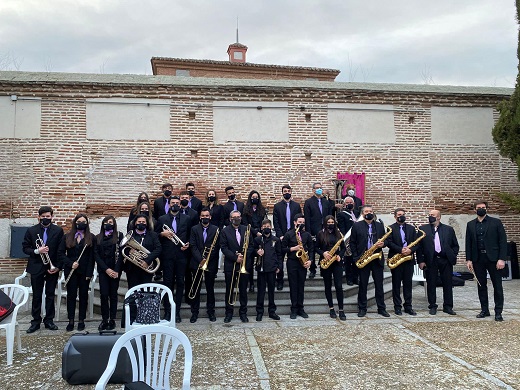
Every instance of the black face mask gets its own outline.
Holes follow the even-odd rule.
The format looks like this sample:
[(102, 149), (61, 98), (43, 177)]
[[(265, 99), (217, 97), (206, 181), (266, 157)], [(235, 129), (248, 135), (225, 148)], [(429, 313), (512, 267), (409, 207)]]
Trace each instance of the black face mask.
[(347, 204), (346, 209), (349, 210), (353, 210), (354, 206), (353, 204)]
[(209, 196), (208, 199), (209, 202), (214, 202), (216, 199), (216, 197), (214, 196)]
[(170, 190), (166, 190), (163, 192), (165, 197), (170, 197), (172, 193), (172, 191)]
[(210, 218), (201, 218), (201, 223), (204, 225), (208, 225), (210, 222)]
[(180, 211), (180, 205), (176, 204), (172, 206), (171, 206), (170, 210), (172, 211), (170, 212), (175, 212), (175, 213)]
[(241, 218), (233, 218), (231, 221), (234, 226), (239, 226), (241, 222)]
[(374, 219), (374, 215), (373, 213), (369, 213), (365, 215), (364, 218), (365, 219), (369, 221), (373, 220)]
[(139, 198), (138, 202), (139, 204), (147, 201), (147, 199), (145, 198)]
[(437, 220), (436, 217), (432, 216), (429, 216), (428, 219), (430, 224), (434, 224), (436, 221)]
[(251, 198), (251, 204), (255, 205), (259, 204), (259, 199), (257, 198)]
[(230, 195), (229, 194), (228, 199), (232, 201), (235, 199), (236, 195), (234, 194)]
[(476, 210), (476, 214), (481, 217), (485, 216), (487, 212), (487, 210), (482, 208), (480, 208)]
[(288, 200), (293, 196), (289, 193), (285, 193), (284, 195), (283, 193), (283, 198), (286, 200)]
[(143, 223), (140, 223), (136, 224), (136, 229), (140, 231), (144, 231), (146, 229), (147, 225)]
[(76, 224), (76, 229), (79, 230), (85, 230), (87, 228), (88, 224), (83, 222), (81, 222)]
[(188, 195), (192, 197), (193, 196), (195, 195), (195, 191), (193, 190), (189, 190), (188, 193)]
[(113, 224), (105, 223), (104, 226), (105, 231), (112, 231), (114, 229), (114, 225)]
[(329, 231), (333, 231), (335, 227), (335, 225), (333, 224), (329, 224), (328, 223), (327, 228)]
[(404, 223), (406, 221), (406, 217), (404, 215), (400, 215), (402, 216), (397, 217), (397, 222), (402, 223)]
[(303, 224), (297, 224), (295, 228), (295, 229), (299, 229), (299, 231), (303, 231), (305, 229), (305, 225)]
[(40, 223), (44, 226), (46, 227), (50, 225), (52, 221), (52, 219), (50, 218), (41, 218)]
[(188, 206), (189, 202), (188, 200), (184, 199), (183, 198), (180, 202), (183, 207), (184, 207)]
[(262, 234), (265, 236), (269, 236), (271, 233), (271, 228), (263, 228), (262, 230)]

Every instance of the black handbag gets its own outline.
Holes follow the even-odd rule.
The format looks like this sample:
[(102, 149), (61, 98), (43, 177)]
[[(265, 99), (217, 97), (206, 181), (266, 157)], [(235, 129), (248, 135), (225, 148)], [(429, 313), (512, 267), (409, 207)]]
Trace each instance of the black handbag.
[(6, 318), (13, 312), (16, 305), (6, 293), (2, 290), (0, 290), (0, 322), (4, 320)]

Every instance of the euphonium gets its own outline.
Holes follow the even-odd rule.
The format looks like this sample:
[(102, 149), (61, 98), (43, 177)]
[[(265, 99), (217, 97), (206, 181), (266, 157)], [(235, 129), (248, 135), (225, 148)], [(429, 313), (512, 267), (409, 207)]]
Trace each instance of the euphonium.
[(210, 257), (213, 251), (218, 239), (219, 233), (218, 227), (214, 237), (214, 238), (210, 247), (204, 247), (204, 250), (202, 254), (202, 260), (198, 267), (193, 280), (192, 285), (188, 294), (188, 299), (194, 299), (196, 295), (202, 280), (203, 273), (207, 270)]
[(335, 244), (333, 247), (329, 252), (330, 256), (331, 256), (329, 260), (325, 259), (325, 258), (320, 261), (320, 268), (322, 269), (326, 269), (330, 267), (336, 260), (336, 253), (340, 246), (343, 241), (343, 234), (342, 236), (340, 232), (341, 237)]
[[(148, 265), (142, 265), (141, 261), (145, 259), (150, 253), (145, 247), (140, 244), (132, 237), (134, 231), (129, 231), (125, 236), (119, 245), (124, 248), (122, 250), (123, 259), (131, 262), (146, 272), (152, 274), (156, 272), (159, 268), (160, 264), (160, 260), (158, 258), (154, 260)], [(154, 262), (156, 263), (154, 268)]]
[[(395, 268), (404, 262), (412, 260), (413, 256), (413, 254), (407, 255), (403, 255), (402, 253), (398, 253), (393, 256), (387, 260), (387, 264), (390, 269), (394, 269)], [(415, 246), (425, 237), (426, 233), (422, 230), (416, 227), (416, 233), (420, 232), (421, 235), (415, 240), (406, 247), (411, 248)]]
[[(43, 264), (48, 265), (50, 265), (50, 270), (53, 271), (57, 268), (52, 264), (50, 257), (48, 253), (40, 253), (40, 254)], [(40, 237), (38, 233), (37, 235), (37, 239), (35, 242), (36, 247), (39, 249), (42, 247), (46, 246), (42, 239)]]
[(245, 234), (243, 247), (241, 252), (243, 256), (243, 259), (240, 265), (239, 271), (235, 273), (236, 263), (234, 263), (230, 290), (228, 300), (229, 305), (235, 305), (236, 301), (238, 295), (240, 275), (243, 274), (250, 274), (246, 269), (247, 252), (249, 244), (249, 240), (251, 225), (248, 223)]
[(381, 259), (382, 255), (382, 252), (374, 252), (378, 249), (377, 244), (384, 241), (392, 232), (391, 228), (387, 226), (387, 232), (379, 239), (368, 249), (366, 250), (356, 262), (356, 266), (360, 269), (363, 268), (372, 261), (377, 259)]
[(308, 252), (303, 249), (304, 247), (301, 239), (298, 233), (299, 233), (300, 226), (298, 226), (295, 231), (296, 240), (298, 245), (302, 247), (302, 249), (296, 252), (296, 256), (304, 267), (305, 267), (306, 262), (310, 260), (309, 257)]

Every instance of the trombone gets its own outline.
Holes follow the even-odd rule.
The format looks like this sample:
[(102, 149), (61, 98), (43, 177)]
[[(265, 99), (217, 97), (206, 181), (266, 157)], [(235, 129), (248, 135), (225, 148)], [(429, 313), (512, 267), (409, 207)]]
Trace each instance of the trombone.
[(171, 236), (173, 237), (169, 238), (174, 244), (179, 245), (179, 243), (181, 247), (184, 247), (186, 245), (176, 234), (173, 229), (172, 229), (168, 226), (164, 224), (163, 225), (162, 230), (168, 232), (169, 232), (173, 235)]
[(203, 250), (201, 265), (199, 264), (193, 279), (192, 285), (188, 294), (188, 299), (194, 299), (196, 295), (199, 290), (203, 275), (206, 270), (207, 272), (208, 265), (210, 258), (218, 239), (219, 233), (219, 229), (217, 228), (214, 238), (210, 247), (204, 247), (204, 252)]
[(228, 300), (228, 304), (232, 306), (236, 303), (237, 295), (238, 297), (240, 276), (242, 274), (250, 274), (246, 269), (247, 252), (249, 244), (249, 239), (251, 226), (252, 225), (248, 224), (246, 229), (243, 247), (241, 252), (237, 252), (237, 254), (241, 253), (243, 256), (242, 264), (241, 262), (238, 272), (236, 272), (236, 268), (237, 262), (234, 263), (231, 283), (231, 287), (229, 293)]
[[(43, 264), (48, 265), (50, 265), (50, 271), (53, 271), (57, 269), (52, 263), (50, 257), (48, 253), (40, 253), (40, 254)], [(37, 234), (37, 238), (35, 242), (37, 249), (39, 249), (46, 246), (42, 239), (41, 239), (39, 234)]]

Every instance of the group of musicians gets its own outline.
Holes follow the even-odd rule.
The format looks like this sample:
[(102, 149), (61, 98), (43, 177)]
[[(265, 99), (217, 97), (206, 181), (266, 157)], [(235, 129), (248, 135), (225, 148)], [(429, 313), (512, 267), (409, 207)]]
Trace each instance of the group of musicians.
[[(436, 290), (438, 274), (443, 284), (443, 312), (453, 315), (452, 273), (460, 249), (453, 228), (440, 222), (440, 210), (430, 210), (427, 223), (417, 228), (407, 222), (405, 209), (397, 208), (394, 212), (395, 223), (387, 227), (376, 219), (373, 208), (355, 196), (355, 186), (349, 185), (347, 196), (339, 209), (319, 183), (312, 184), (313, 195), (304, 202), (303, 213), (300, 204), (292, 199), (292, 187), (285, 184), (281, 190), (281, 200), (274, 205), (272, 223), (257, 191), (250, 192), (245, 203), (238, 200), (233, 186), (225, 187), (227, 201), (222, 205), (214, 190), (207, 191), (203, 202), (196, 197), (194, 183), (186, 183), (186, 190), (173, 196), (173, 186), (166, 182), (162, 187), (162, 195), (151, 203), (147, 193), (141, 192), (129, 216), (126, 236), (119, 232), (115, 216), (104, 217), (98, 236), (90, 232), (88, 216), (82, 213), (76, 215), (67, 234), (53, 222), (53, 209), (45, 205), (38, 210), (38, 223), (27, 230), (23, 243), (23, 252), (29, 255), (27, 267), (33, 291), (31, 333), (39, 329), (42, 321), (47, 329), (56, 330), (54, 299), (59, 272), (62, 268), (66, 277), (68, 323), (66, 331), (74, 330), (76, 296), (79, 300), (78, 330), (84, 330), (89, 286), (96, 263), (99, 274), (102, 319), (99, 330), (114, 329), (117, 310), (117, 292), (122, 271), (127, 274), (128, 288), (153, 281), (154, 276), (174, 292), (175, 322), (181, 322), (180, 310), (184, 298), (191, 308), (190, 322), (196, 322), (199, 314), (202, 278), (206, 289), (206, 309), (210, 322), (216, 321), (214, 285), (222, 252), (226, 291), (224, 323), (229, 323), (233, 317), (236, 298), (239, 302), (239, 319), (247, 323), (248, 292), (255, 292), (253, 277), (255, 270), (257, 278), (256, 321), (262, 321), (266, 289), (268, 296), (268, 317), (274, 320), (281, 319), (276, 312), (275, 290), (284, 290), (284, 259), (289, 284), (291, 307), (290, 319), (309, 317), (304, 309), (304, 288), (306, 277), (314, 278), (319, 263), (330, 317), (346, 321), (342, 283), (343, 271), (349, 285), (358, 284), (358, 317), (365, 317), (367, 310), (367, 292), (370, 273), (373, 277), (378, 315), (389, 317), (384, 300), (383, 282), (384, 258), (382, 249), (387, 246), (391, 271), (394, 313), (416, 315), (412, 305), (412, 277), (415, 260), (426, 273), (429, 315), (437, 314)], [(500, 220), (487, 215), (487, 202), (477, 200), (475, 207), (477, 217), (468, 223), (466, 235), (466, 256), (468, 269), (477, 277), (481, 311), (476, 317), (490, 316), (487, 288), (487, 272), (494, 287), (495, 321), (502, 321), (503, 297), (501, 271), (504, 267), (507, 248), (505, 230)], [(164, 316), (169, 320), (172, 315), (168, 300), (164, 301)], [(332, 282), (334, 282), (338, 312), (333, 303)], [(137, 244), (130, 251), (124, 252), (125, 246), (130, 241)], [(45, 304), (45, 318), (41, 317), (41, 305)], [(156, 259), (160, 260), (160, 269), (154, 266)], [(43, 290), (46, 298), (42, 304)]]

